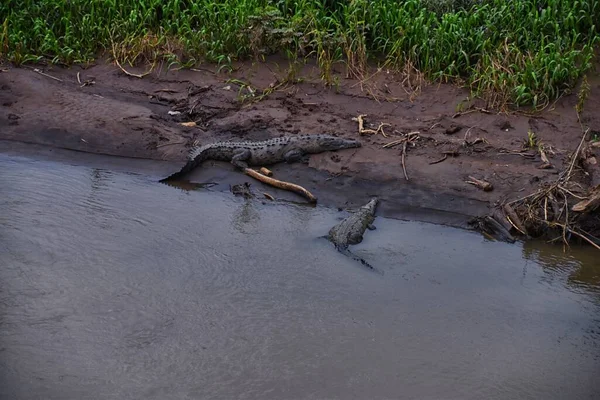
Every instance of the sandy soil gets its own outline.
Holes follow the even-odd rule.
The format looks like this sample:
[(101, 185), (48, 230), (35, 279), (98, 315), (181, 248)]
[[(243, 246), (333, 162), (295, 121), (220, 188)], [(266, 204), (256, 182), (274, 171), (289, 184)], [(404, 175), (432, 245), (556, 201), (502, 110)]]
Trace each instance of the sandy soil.
[[(476, 109), (484, 104), (466, 102), (469, 92), (450, 85), (423, 85), (417, 94), (401, 83), (403, 78), (381, 71), (365, 81), (341, 78), (338, 87), (327, 88), (319, 81), (318, 71), (309, 64), (297, 75), (305, 79), (302, 83), (277, 86), (285, 75), (284, 61), (274, 59), (264, 63), (241, 63), (230, 73), (214, 73), (214, 66), (196, 70), (158, 72), (139, 78), (128, 76), (106, 60), (85, 68), (37, 67), (47, 75), (34, 71), (34, 67), (15, 68), (6, 64), (0, 73), (0, 139), (38, 144), (99, 154), (164, 160), (164, 176), (179, 169), (184, 163), (188, 148), (196, 141), (203, 143), (231, 139), (259, 140), (275, 136), (305, 133), (325, 133), (362, 139), (363, 148), (311, 156), (310, 164), (278, 165), (272, 168), (276, 177), (303, 185), (318, 197), (320, 202), (341, 207), (358, 205), (372, 195), (381, 196), (381, 212), (411, 210), (425, 220), (439, 212), (464, 216), (482, 216), (497, 202), (516, 198), (535, 190), (541, 182), (554, 180), (580, 141), (582, 130), (574, 109), (578, 98), (573, 93), (538, 115), (488, 113)], [(581, 121), (600, 135), (600, 81), (597, 74), (590, 78), (592, 89)], [(218, 167), (208, 167), (190, 176), (195, 182), (222, 179), (236, 183), (253, 180), (238, 173), (228, 163), (215, 163)], [(535, 151), (521, 148), (529, 130), (553, 150), (547, 154), (554, 168), (542, 169), (540, 155)], [(250, 94), (247, 89), (227, 79), (238, 79), (252, 85), (259, 93), (271, 85), (278, 89), (260, 100), (241, 102), (240, 95)], [(416, 139), (407, 149), (405, 159), (407, 182), (401, 163), (402, 145), (386, 149), (382, 146), (410, 132), (418, 132)], [(365, 113), (365, 128), (374, 129), (382, 122), (387, 136), (367, 134), (359, 136), (357, 122), (352, 119)], [(485, 192), (466, 182), (470, 176), (490, 182), (495, 188)], [(184, 126), (180, 123), (195, 121), (196, 126)], [(172, 116), (168, 111), (180, 111)]]

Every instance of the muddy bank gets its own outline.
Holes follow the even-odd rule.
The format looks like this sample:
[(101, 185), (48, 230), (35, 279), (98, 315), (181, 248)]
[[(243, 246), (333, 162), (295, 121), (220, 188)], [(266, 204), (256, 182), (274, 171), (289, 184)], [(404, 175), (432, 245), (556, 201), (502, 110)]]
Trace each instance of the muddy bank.
[[(286, 83), (284, 63), (273, 60), (267, 64), (239, 63), (231, 73), (215, 73), (213, 66), (195, 70), (154, 72), (139, 79), (104, 61), (87, 68), (39, 67), (47, 76), (34, 71), (32, 67), (16, 68), (4, 66), (0, 75), (0, 139), (37, 144), (99, 154), (164, 160), (164, 176), (180, 168), (192, 143), (234, 139), (258, 140), (276, 136), (304, 133), (325, 133), (358, 138), (357, 115), (365, 115), (365, 128), (374, 129), (384, 122), (383, 133), (362, 135), (363, 148), (312, 156), (309, 165), (277, 165), (272, 168), (277, 178), (301, 184), (318, 196), (320, 202), (340, 207), (359, 205), (373, 195), (381, 196), (381, 211), (422, 210), (422, 217), (440, 212), (464, 217), (485, 215), (494, 204), (534, 192), (542, 183), (554, 181), (579, 143), (583, 131), (574, 109), (577, 94), (564, 98), (540, 114), (533, 116), (522, 113), (504, 114), (484, 111), (486, 105), (468, 101), (468, 92), (450, 85), (426, 85), (422, 82), (400, 83), (402, 78), (381, 71), (362, 82), (341, 77), (339, 87), (325, 88), (319, 80), (318, 70), (308, 64), (297, 76), (304, 78), (300, 83)], [(194, 182), (213, 181), (238, 183), (250, 179), (235, 172), (226, 162), (208, 166), (189, 177)], [(600, 103), (600, 80), (590, 76), (591, 92), (582, 115), (582, 123), (600, 133), (600, 115), (592, 113)], [(537, 150), (522, 148), (530, 130), (545, 145), (551, 168), (541, 168), (543, 162)], [(389, 148), (382, 147), (412, 132), (416, 134), (406, 148), (405, 162), (407, 181), (401, 162), (402, 145)], [(470, 176), (493, 184), (493, 191), (484, 191), (467, 182)]]

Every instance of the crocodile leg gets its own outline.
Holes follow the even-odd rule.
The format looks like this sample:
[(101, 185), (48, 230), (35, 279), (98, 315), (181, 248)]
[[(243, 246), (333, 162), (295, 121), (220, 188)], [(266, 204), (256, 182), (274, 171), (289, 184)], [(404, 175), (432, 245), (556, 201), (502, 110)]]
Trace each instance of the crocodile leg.
[(348, 238), (348, 243), (353, 245), (361, 243), (363, 240), (363, 234), (357, 232), (353, 232)]
[(302, 160), (304, 156), (304, 152), (298, 149), (293, 149), (291, 150), (290, 150), (284, 154), (284, 159), (287, 163), (291, 163), (300, 161)]
[(251, 151), (248, 149), (244, 149), (239, 151), (234, 154), (231, 160), (231, 164), (233, 164), (236, 168), (243, 169), (241, 170), (248, 168), (248, 164), (247, 161), (251, 156)]

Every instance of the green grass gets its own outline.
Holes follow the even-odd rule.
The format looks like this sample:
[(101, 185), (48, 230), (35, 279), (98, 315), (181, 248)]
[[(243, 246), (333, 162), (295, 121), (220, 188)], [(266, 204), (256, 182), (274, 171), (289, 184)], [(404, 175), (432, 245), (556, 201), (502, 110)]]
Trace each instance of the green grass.
[(133, 63), (164, 61), (188, 66), (201, 61), (215, 62), (226, 65), (233, 61), (283, 51), (292, 61), (312, 56), (318, 60), (324, 81), (333, 83), (332, 65), (345, 62), (350, 75), (359, 76), (370, 61), (384, 62), (399, 71), (409, 64), (430, 79), (463, 83), (496, 106), (545, 105), (572, 89), (584, 73), (592, 66), (594, 51), (600, 39), (600, 0), (528, 0), (522, 1), (478, 0), (278, 0), (137, 0), (4, 0), (0, 5), (0, 54), (17, 64), (45, 59), (58, 63), (72, 64), (92, 60), (105, 51), (125, 62)]

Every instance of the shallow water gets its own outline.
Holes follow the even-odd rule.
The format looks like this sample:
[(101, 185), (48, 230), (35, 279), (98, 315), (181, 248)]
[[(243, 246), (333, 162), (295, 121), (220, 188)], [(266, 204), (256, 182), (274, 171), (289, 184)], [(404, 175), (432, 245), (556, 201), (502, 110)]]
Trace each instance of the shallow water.
[(488, 241), (476, 233), (436, 225), (377, 218), (375, 229), (353, 250), (383, 272), (376, 274), (338, 253), (320, 237), (345, 214), (327, 208), (251, 201), (207, 189), (187, 191), (156, 183), (154, 174), (134, 173), (0, 154), (0, 399), (384, 399), (599, 399), (600, 389), (600, 260), (590, 249), (573, 249), (565, 255), (561, 248), (538, 243), (508, 244)]

